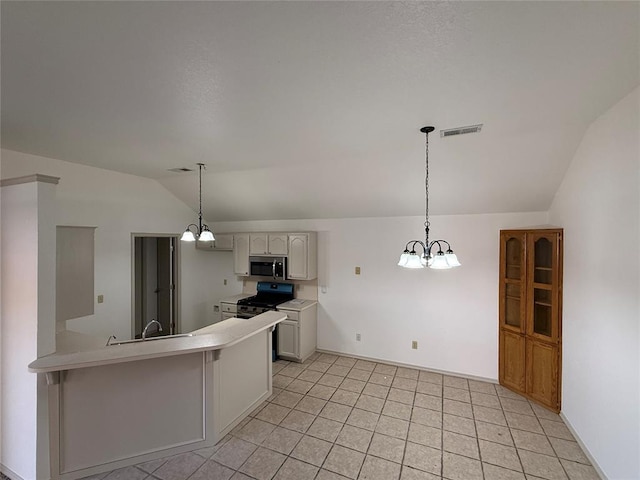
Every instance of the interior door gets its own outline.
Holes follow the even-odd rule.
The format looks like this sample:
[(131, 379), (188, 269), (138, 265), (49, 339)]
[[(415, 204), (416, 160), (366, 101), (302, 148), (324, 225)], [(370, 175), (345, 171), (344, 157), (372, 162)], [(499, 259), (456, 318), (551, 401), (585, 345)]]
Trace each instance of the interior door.
[(157, 319), (163, 327), (162, 335), (174, 334), (173, 309), (173, 273), (174, 269), (173, 250), (174, 250), (173, 243), (174, 239), (170, 237), (161, 237), (156, 239), (157, 243), (157, 275), (156, 290), (157, 312)]
[(162, 336), (177, 333), (177, 257), (176, 253), (177, 237), (173, 236), (160, 236), (134, 235), (133, 265), (134, 265), (133, 285), (134, 299), (134, 317), (132, 327), (132, 338), (140, 338), (145, 327), (151, 321), (156, 320), (163, 326), (160, 333), (155, 326), (150, 327), (147, 334), (155, 336)]

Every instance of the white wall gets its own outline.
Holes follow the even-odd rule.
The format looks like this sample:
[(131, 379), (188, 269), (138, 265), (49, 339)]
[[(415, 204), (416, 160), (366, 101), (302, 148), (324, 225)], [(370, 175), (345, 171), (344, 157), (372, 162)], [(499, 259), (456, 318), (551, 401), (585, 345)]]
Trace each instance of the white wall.
[(7, 473), (27, 479), (40, 479), (49, 478), (48, 463), (48, 418), (46, 388), (44, 376), (29, 373), (26, 366), (37, 357), (52, 353), (55, 349), (54, 335), (55, 329), (55, 291), (50, 286), (55, 284), (55, 226), (52, 220), (55, 196), (55, 185), (50, 183), (32, 182), (2, 187), (2, 244), (1, 259), (2, 291), (1, 324), (2, 328), (1, 387), (0, 392), (2, 409), (0, 413), (2, 428), (0, 465)]
[[(289, 221), (230, 222), (214, 224), (214, 231), (276, 231), (315, 230), (319, 232), (319, 258), (318, 299), (320, 303), (318, 330), (318, 348), (497, 380), (499, 229), (546, 224), (546, 213), (433, 217), (431, 234), (449, 241), (463, 264), (460, 268), (447, 271), (401, 269), (396, 265), (408, 239), (418, 239), (424, 235), (423, 217), (339, 219), (324, 219)], [(418, 340), (418, 350), (411, 350), (411, 340)], [(354, 275), (355, 266), (361, 266), (361, 275)], [(355, 334), (360, 332), (362, 340), (355, 342)]]
[(640, 266), (640, 169), (640, 89), (636, 89), (594, 122), (588, 130), (574, 157), (550, 210), (550, 221), (562, 225), (565, 233), (564, 256), (563, 359), (563, 413), (608, 477), (612, 479), (640, 479), (640, 330), (639, 278)]
[[(135, 176), (2, 149), (2, 178), (10, 178), (37, 173), (60, 177), (57, 193), (55, 225), (96, 226), (95, 243), (95, 295), (104, 294), (104, 303), (95, 304), (95, 315), (68, 321), (66, 326), (72, 330), (107, 337), (114, 333), (120, 340), (131, 337), (131, 233), (170, 233), (181, 234), (188, 223), (192, 223), (197, 217), (194, 212), (155, 181)], [(232, 277), (229, 285), (219, 287), (218, 298), (212, 292), (218, 287), (209, 281), (209, 273), (230, 265), (230, 254), (197, 251), (192, 243), (181, 246), (181, 275), (182, 287), (181, 304), (182, 331), (191, 331), (214, 321), (213, 305), (219, 300), (219, 296), (230, 295), (241, 291), (241, 284)], [(194, 188), (197, 188), (197, 178), (193, 176)]]

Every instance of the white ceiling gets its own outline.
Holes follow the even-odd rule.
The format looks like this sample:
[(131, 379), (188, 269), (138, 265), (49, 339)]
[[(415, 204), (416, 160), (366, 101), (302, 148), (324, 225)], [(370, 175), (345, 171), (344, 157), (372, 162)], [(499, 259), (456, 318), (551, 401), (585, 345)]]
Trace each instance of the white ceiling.
[[(2, 148), (154, 178), (197, 211), (197, 174), (167, 172), (171, 168), (208, 164), (203, 180), (204, 214), (209, 221), (235, 220), (420, 215), (424, 213), (424, 138), (418, 128), (433, 124), (437, 129), (430, 137), (430, 208), (433, 215), (546, 210), (589, 123), (640, 83), (640, 2), (68, 2), (1, 2), (1, 92)], [(443, 139), (438, 129), (484, 123), (481, 133)]]

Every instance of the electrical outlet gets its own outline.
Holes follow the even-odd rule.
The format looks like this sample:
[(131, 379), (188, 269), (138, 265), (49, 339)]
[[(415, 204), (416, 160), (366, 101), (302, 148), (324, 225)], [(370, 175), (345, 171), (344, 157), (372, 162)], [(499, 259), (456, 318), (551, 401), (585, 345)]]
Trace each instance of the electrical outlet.
[(224, 279), (223, 282), (223, 283), (226, 287), (227, 283), (227, 279)]
[(356, 341), (361, 341), (361, 335), (360, 333), (356, 333)]
[(356, 266), (355, 269), (355, 273), (356, 275), (360, 275), (361, 271), (361, 268), (358, 266)]
[(411, 348), (414, 349), (418, 349), (418, 342), (414, 340), (413, 342), (412, 340), (412, 344)]
[(214, 312), (219, 312), (219, 307), (218, 305), (214, 305), (213, 308)]
[(98, 295), (97, 298), (97, 303), (99, 303), (99, 304), (104, 302), (104, 295)]

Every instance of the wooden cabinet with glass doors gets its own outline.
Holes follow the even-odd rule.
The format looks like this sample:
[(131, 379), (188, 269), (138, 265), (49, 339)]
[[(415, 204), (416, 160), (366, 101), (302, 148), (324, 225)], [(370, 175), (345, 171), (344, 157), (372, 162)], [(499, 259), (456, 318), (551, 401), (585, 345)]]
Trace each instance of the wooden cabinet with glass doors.
[(499, 378), (500, 384), (513, 390), (556, 412), (560, 412), (561, 367), (562, 257), (562, 229), (537, 229), (533, 230), (504, 230), (500, 232), (499, 324)]

